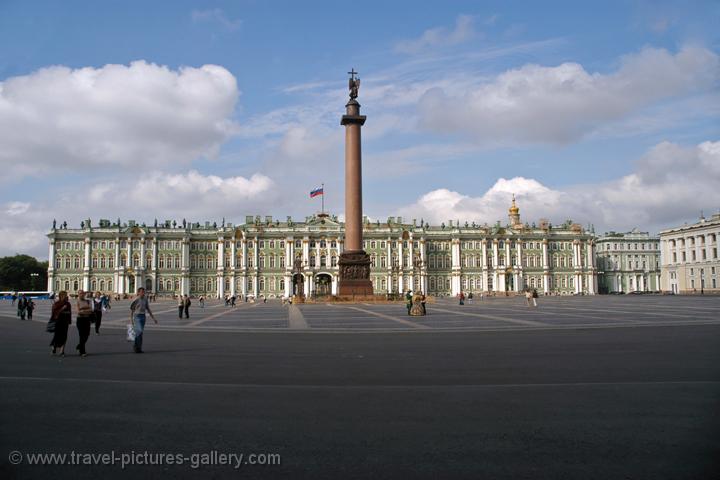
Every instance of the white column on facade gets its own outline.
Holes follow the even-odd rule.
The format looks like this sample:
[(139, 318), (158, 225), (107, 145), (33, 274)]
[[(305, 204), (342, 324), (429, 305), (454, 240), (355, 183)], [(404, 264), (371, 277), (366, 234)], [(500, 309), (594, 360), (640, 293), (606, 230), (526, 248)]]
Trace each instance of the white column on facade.
[(83, 288), (86, 292), (90, 290), (90, 283), (91, 251), (91, 247), (90, 238), (86, 237), (84, 241), (84, 255), (83, 278)]
[(333, 295), (337, 295), (338, 293), (338, 275), (333, 273), (331, 276), (331, 294)]
[(303, 249), (302, 256), (303, 266), (308, 265), (306, 266), (310, 267), (309, 262), (309, 239), (310, 238), (307, 237), (303, 238), (302, 246), (303, 244)]
[(405, 268), (403, 254), (404, 253), (403, 248), (403, 240), (401, 235), (398, 241), (398, 276), (397, 280), (398, 284), (398, 292), (405, 292), (404, 283), (404, 266)]
[(523, 257), (522, 240), (518, 239), (516, 243), (516, 265), (514, 268), (517, 273), (515, 284), (515, 291), (520, 292), (524, 287), (523, 262)]
[(408, 241), (408, 250), (409, 266), (408, 264), (409, 272), (409, 277), (410, 289), (414, 291), (416, 290), (415, 285), (415, 274), (416, 268), (414, 258), (413, 238), (411, 235)]
[(308, 298), (312, 297), (314, 293), (312, 290), (313, 280), (313, 276), (312, 272), (306, 272), (304, 279), (305, 287), (304, 285), (304, 290), (305, 294)]
[(543, 285), (544, 293), (550, 293), (550, 277), (549, 268), (548, 245), (548, 240), (544, 238), (542, 244), (543, 278)]
[(55, 239), (50, 237), (49, 242), (48, 270), (47, 283), (47, 289), (50, 293), (55, 291), (54, 284), (54, 278), (56, 255)]
[(493, 270), (492, 274), (493, 278), (493, 287), (494, 291), (501, 291), (502, 289), (500, 285), (499, 270), (499, 243), (497, 239), (493, 239), (492, 243), (493, 265)]
[(248, 293), (247, 282), (248, 284), (247, 259), (247, 240), (244, 235), (241, 241), (241, 266), (240, 264), (241, 272), (240, 280), (241, 282), (241, 295), (245, 298)]
[(261, 273), (259, 269), (259, 261), (260, 247), (259, 240), (258, 236), (254, 236), (254, 250), (253, 285), (253, 289), (256, 300), (260, 294), (259, 283), (259, 277)]
[(218, 298), (225, 298), (224, 271), (224, 241), (223, 237), (219, 237), (217, 243), (217, 267), (216, 271), (217, 275), (217, 294)]
[(425, 239), (421, 237), (419, 242), (420, 256), (420, 262), (421, 266), (420, 273), (420, 289), (423, 294), (427, 294), (427, 264), (426, 243)]
[(487, 239), (483, 238), (481, 241), (481, 249), (482, 247), (481, 254), (482, 281), (483, 283), (482, 288), (483, 292), (488, 290), (488, 273), (487, 250)]
[(451, 258), (452, 262), (451, 269), (451, 295), (458, 295), (462, 291), (461, 278), (461, 257), (460, 240), (454, 237), (451, 241)]
[(147, 271), (147, 267), (145, 257), (145, 238), (141, 236), (140, 240), (139, 259), (139, 267), (136, 272), (136, 289), (141, 287), (146, 288), (145, 281)]
[(230, 294), (232, 296), (237, 296), (237, 257), (236, 259), (237, 251), (237, 242), (234, 236), (231, 242), (231, 271)]
[(387, 269), (387, 293), (394, 293), (394, 287), (392, 275), (392, 270), (393, 264), (391, 252), (391, 239), (392, 238), (388, 237), (386, 245)]
[(120, 273), (120, 241), (119, 237), (116, 237), (114, 243), (114, 258), (113, 289), (115, 293), (122, 294), (122, 285)]
[(190, 255), (190, 237), (184, 236), (181, 241), (181, 267), (180, 290), (179, 294), (190, 294), (190, 281), (189, 277)]
[(147, 267), (145, 259), (145, 238), (141, 236), (140, 243), (140, 258), (139, 265), (140, 269), (146, 269)]

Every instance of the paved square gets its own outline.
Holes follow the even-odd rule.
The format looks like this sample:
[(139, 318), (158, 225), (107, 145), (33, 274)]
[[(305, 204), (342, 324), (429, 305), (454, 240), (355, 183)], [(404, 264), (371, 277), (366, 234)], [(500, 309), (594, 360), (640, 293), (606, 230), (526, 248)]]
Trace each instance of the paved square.
[[(133, 354), (124, 334), (129, 313), (127, 301), (116, 302), (105, 315), (100, 335), (91, 334), (86, 359), (73, 354), (78, 332), (71, 326), (66, 358), (49, 356), (50, 335), (43, 331), (50, 304), (40, 301), (33, 322), (18, 320), (9, 302), (0, 303), (0, 428), (0, 478), (156, 478), (167, 474), (177, 478), (601, 478), (714, 478), (720, 467), (720, 298), (656, 296), (542, 297), (538, 308), (527, 308), (524, 298), (490, 298), (460, 306), (451, 298), (429, 304), (427, 317), (408, 317), (403, 304), (307, 304), (291, 307), (272, 301), (227, 307), (217, 302), (191, 306), (190, 319), (178, 318), (175, 302), (161, 301), (152, 304), (161, 325), (147, 324), (144, 355)], [(227, 465), (130, 465), (29, 465), (27, 456), (19, 466), (10, 463), (11, 452), (36, 453), (171, 453), (189, 456), (209, 453), (280, 454), (281, 465), (243, 465), (240, 472)]]

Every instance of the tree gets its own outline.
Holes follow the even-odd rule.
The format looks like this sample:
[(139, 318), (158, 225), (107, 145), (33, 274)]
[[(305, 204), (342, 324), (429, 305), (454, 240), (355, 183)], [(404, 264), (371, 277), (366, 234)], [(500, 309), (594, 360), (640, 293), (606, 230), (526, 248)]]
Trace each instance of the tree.
[(17, 255), (0, 258), (0, 290), (7, 291), (45, 290), (47, 285), (47, 274), (48, 262), (39, 262), (36, 258), (26, 255)]

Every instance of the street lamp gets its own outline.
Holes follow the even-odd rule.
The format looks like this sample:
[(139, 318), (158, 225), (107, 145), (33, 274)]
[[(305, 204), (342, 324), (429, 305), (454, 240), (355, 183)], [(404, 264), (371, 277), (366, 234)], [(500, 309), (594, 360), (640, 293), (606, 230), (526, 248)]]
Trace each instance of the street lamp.
[(393, 260), (391, 266), (392, 293), (391, 293), (393, 297), (397, 297), (398, 293), (398, 287), (397, 282), (400, 269), (399, 266), (398, 260)]
[(39, 277), (40, 274), (35, 272), (31, 273), (30, 272), (31, 282), (31, 288), (34, 292), (36, 289), (36, 285), (35, 287), (36, 282), (36, 278)]
[[(420, 257), (416, 257), (413, 262), (413, 279), (418, 279), (418, 285), (420, 285), (419, 290), (423, 291), (422, 284), (422, 274), (425, 264), (425, 263)], [(413, 289), (415, 289), (415, 285), (413, 285)], [(421, 292), (424, 293), (426, 292)]]

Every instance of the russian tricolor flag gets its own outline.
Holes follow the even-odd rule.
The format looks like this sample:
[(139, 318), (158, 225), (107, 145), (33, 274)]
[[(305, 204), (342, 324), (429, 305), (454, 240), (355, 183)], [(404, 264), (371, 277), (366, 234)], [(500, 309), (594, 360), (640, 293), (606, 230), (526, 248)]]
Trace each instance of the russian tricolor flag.
[(317, 196), (325, 194), (324, 193), (324, 187), (320, 187), (320, 188), (315, 189), (310, 192), (310, 198), (313, 198)]

